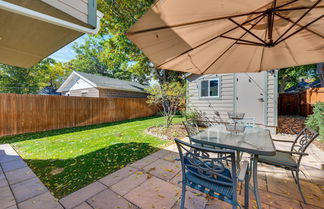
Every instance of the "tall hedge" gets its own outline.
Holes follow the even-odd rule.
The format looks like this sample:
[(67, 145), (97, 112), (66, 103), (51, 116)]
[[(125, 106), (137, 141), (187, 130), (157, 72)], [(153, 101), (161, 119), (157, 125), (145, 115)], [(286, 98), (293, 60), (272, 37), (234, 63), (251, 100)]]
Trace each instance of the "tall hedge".
[(311, 128), (320, 133), (320, 139), (323, 140), (324, 140), (324, 102), (317, 102), (317, 103), (313, 105), (313, 114), (307, 117), (306, 122), (305, 121), (306, 126)]

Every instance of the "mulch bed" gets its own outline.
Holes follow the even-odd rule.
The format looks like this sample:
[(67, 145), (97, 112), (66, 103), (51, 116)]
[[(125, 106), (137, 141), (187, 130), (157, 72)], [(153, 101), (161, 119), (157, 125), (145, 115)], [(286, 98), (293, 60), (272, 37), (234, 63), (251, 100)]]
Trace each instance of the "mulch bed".
[[(291, 134), (295, 135), (295, 133), (291, 130), (296, 130), (294, 131), (299, 132), (305, 127), (304, 123), (306, 118), (301, 116), (279, 116), (278, 118), (278, 122), (277, 133), (280, 134)], [(318, 141), (319, 140), (314, 140), (313, 144), (314, 144), (320, 149), (324, 151), (324, 142)]]
[(149, 128), (149, 132), (157, 135), (167, 137), (168, 139), (172, 139), (176, 138), (180, 139), (186, 137), (187, 135), (187, 133), (184, 126), (181, 124), (174, 124), (167, 128), (161, 126), (157, 126)]
[(291, 134), (295, 135), (294, 130), (297, 132), (299, 132), (305, 127), (304, 123), (305, 121), (305, 117), (297, 116), (279, 116), (278, 118), (278, 122), (277, 133), (282, 134)]

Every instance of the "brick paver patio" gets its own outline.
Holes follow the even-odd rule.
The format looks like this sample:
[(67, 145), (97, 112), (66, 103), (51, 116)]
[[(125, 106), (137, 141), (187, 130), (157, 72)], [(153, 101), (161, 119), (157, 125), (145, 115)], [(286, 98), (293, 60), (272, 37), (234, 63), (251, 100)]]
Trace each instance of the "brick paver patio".
[(9, 144), (0, 145), (0, 209), (64, 209), (60, 204), (47, 189), (44, 185), (36, 176), (23, 160), (15, 151)]
[[(79, 209), (114, 209), (121, 208), (130, 209), (134, 208), (153, 209), (160, 209), (179, 208), (179, 202), (181, 191), (181, 184), (178, 183), (181, 179), (180, 166), (179, 162), (174, 159), (178, 157), (175, 145), (170, 146), (119, 170), (65, 197), (58, 202), (47, 190), (44, 186), (9, 145), (1, 145), (0, 150), (5, 146), (6, 152), (10, 152), (11, 157), (7, 156), (2, 158), (0, 162), (2, 170), (0, 174), (0, 209), (23, 208), (42, 208), (50, 209), (54, 208)], [(312, 145), (308, 151), (310, 155), (304, 158), (302, 164), (301, 184), (308, 203), (307, 205), (302, 203), (296, 184), (295, 184), (290, 172), (277, 168), (260, 164), (258, 168), (259, 176), (259, 186), (262, 203), (264, 208), (293, 208), (297, 209), (302, 208), (317, 209), (324, 208), (324, 170), (321, 168), (324, 162), (323, 152)], [(213, 199), (191, 189), (186, 194), (186, 208), (193, 209), (232, 208), (229, 204)], [(250, 208), (256, 208), (254, 197), (251, 190), (250, 199)], [(288, 149), (283, 144), (279, 143), (275, 147), (282, 149)], [(239, 191), (239, 200), (243, 204), (243, 192)]]

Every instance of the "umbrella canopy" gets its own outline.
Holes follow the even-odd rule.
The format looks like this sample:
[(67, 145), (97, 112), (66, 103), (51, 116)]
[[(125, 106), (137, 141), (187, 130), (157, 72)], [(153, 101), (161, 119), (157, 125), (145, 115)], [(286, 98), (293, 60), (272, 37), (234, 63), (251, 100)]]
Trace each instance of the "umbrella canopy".
[(201, 74), (231, 73), (238, 72), (254, 72), (307, 64), (324, 62), (324, 0), (204, 0), (158, 0), (132, 27), (127, 34), (129, 39), (133, 41), (158, 68)]

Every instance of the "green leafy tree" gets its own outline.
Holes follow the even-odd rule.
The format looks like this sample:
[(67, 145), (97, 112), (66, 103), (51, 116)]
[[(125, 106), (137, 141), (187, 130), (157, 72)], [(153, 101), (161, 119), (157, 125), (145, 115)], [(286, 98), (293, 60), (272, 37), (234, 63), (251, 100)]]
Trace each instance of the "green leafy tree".
[(23, 68), (2, 64), (0, 64), (0, 91), (4, 93), (32, 94), (36, 93), (41, 89), (49, 85), (49, 79), (54, 81), (54, 77), (49, 75), (51, 75), (51, 66), (56, 63), (53, 59), (47, 58), (30, 68)]
[(147, 103), (157, 105), (161, 110), (165, 119), (166, 125), (165, 123), (166, 128), (170, 127), (171, 124), (175, 115), (179, 109), (183, 104), (185, 101), (185, 87), (179, 82), (166, 82), (161, 85), (155, 85), (150, 87), (146, 89), (149, 94)]
[(46, 72), (44, 72), (43, 77), (44, 82), (45, 82), (47, 87), (49, 87), (53, 89), (58, 89), (60, 86), (66, 79), (71, 73), (72, 71), (68, 66), (66, 63), (56, 62), (48, 67), (47, 69), (46, 67)]
[(77, 54), (75, 59), (71, 60), (68, 64), (69, 68), (73, 70), (83, 72), (101, 75), (124, 80), (137, 80), (136, 76), (133, 76), (129, 70), (129, 66), (131, 66), (131, 63), (124, 62), (124, 60), (118, 58), (117, 52), (110, 52), (114, 54), (108, 57), (102, 55), (105, 53), (105, 48), (109, 48), (109, 39), (113, 39), (113, 37), (107, 36), (100, 36), (96, 37), (92, 36), (87, 38), (83, 44), (75, 44), (73, 47)]
[(98, 9), (105, 14), (102, 21), (100, 35), (108, 35), (110, 38), (106, 40), (104, 49), (100, 55), (103, 60), (107, 60), (111, 63), (133, 63), (127, 67), (128, 71), (132, 73), (133, 76), (141, 82), (152, 78), (157, 79), (160, 84), (167, 82), (174, 81), (183, 82), (183, 73), (180, 72), (168, 71), (161, 69), (155, 67), (140, 49), (139, 49), (127, 38), (126, 34), (129, 29), (147, 10), (154, 2), (154, 0), (98, 0)]
[(316, 69), (316, 65), (302, 65), (304, 66), (299, 66), (286, 68), (282, 69), (279, 70), (279, 92), (284, 92), (284, 90), (293, 86), (297, 85), (300, 80), (300, 78), (316, 78), (317, 76), (315, 71)]

